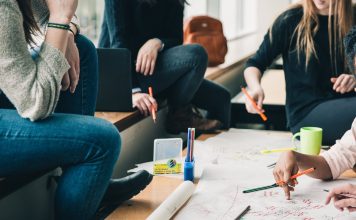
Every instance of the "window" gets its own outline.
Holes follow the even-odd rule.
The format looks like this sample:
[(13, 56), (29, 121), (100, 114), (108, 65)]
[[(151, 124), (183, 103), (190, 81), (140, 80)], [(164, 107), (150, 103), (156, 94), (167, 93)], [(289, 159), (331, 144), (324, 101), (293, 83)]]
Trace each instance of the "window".
[(78, 17), (80, 21), (81, 28), (81, 32), (90, 39), (97, 45), (97, 41), (98, 42), (101, 29), (101, 26), (104, 9), (105, 0), (86, 0), (84, 1), (79, 1), (78, 10), (77, 8), (76, 14)]
[[(185, 18), (196, 15), (207, 15), (222, 20), (224, 30), (226, 37), (230, 40), (256, 31), (258, 19), (257, 14), (257, 6), (259, 0), (187, 0), (190, 5), (186, 5), (185, 10)], [(78, 9), (76, 13), (80, 20), (82, 33), (91, 39), (95, 43), (97, 44), (100, 33), (105, 1), (101, 0), (87, 0), (83, 1), (79, 1)]]
[(190, 6), (186, 6), (185, 17), (197, 15), (207, 15), (221, 20), (223, 24), (224, 32), (226, 36), (229, 40), (257, 31), (257, 21), (258, 0), (222, 0), (218, 1), (214, 0), (189, 0)]

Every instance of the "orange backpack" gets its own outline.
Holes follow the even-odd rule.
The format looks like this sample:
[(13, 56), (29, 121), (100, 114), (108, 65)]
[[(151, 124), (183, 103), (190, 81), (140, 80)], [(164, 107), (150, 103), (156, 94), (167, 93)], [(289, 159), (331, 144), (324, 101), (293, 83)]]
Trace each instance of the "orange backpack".
[(208, 66), (216, 66), (221, 64), (225, 62), (225, 57), (228, 50), (227, 45), (227, 41), (223, 33), (222, 23), (218, 20), (207, 16), (195, 16), (188, 19), (184, 22), (184, 44), (198, 43), (204, 47), (207, 52), (209, 61)]

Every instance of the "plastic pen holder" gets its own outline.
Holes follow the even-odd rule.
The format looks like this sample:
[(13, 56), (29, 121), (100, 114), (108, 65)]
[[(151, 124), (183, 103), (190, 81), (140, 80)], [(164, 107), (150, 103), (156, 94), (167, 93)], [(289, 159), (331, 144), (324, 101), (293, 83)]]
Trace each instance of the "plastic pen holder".
[(195, 162), (194, 160), (190, 162), (186, 161), (184, 163), (184, 181), (189, 181), (194, 182), (194, 174)]

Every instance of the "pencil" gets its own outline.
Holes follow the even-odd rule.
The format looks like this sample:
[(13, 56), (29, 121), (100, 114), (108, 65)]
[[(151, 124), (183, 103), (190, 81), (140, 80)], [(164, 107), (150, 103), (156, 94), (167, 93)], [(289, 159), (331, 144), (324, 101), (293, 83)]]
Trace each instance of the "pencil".
[[(154, 123), (156, 123), (156, 117), (157, 119), (156, 115), (156, 112), (154, 106), (152, 105), (151, 109), (151, 113)], [(149, 92), (149, 94), (152, 98), (153, 96), (153, 92), (152, 87), (150, 87), (148, 88)]]
[(276, 162), (273, 163), (267, 166), (269, 168), (274, 168), (276, 166)]
[(241, 87), (242, 91), (252, 104), (254, 108), (258, 113), (262, 119), (263, 121), (267, 121), (267, 118), (265, 114), (261, 112), (261, 111), (254, 100), (252, 98), (247, 92), (245, 88), (242, 87), (242, 89)]
[(250, 209), (250, 205), (248, 205), (243, 211), (243, 212), (236, 217), (235, 220), (240, 220)]
[[(344, 193), (340, 193), (342, 194), (334, 194), (339, 197), (352, 198), (356, 199), (356, 195)], [(326, 190), (324, 189), (325, 192), (329, 192), (329, 190)]]
[(248, 193), (255, 192), (268, 189), (273, 188), (279, 187), (280, 186), (276, 183), (274, 183), (274, 184), (266, 186), (259, 187), (251, 189), (245, 190), (244, 189), (243, 193)]

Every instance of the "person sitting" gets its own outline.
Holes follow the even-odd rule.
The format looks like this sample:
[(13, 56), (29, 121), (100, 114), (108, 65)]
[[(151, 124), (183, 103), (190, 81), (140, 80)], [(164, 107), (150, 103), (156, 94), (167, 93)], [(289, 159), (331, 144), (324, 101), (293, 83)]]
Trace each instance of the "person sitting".
[[(121, 140), (118, 130), (109, 122), (93, 117), (95, 107), (97, 78), (97, 60), (95, 46), (83, 36), (77, 35), (74, 26), (70, 24), (79, 0), (55, 0), (42, 1), (42, 7), (47, 10), (48, 18), (47, 28), (42, 45), (30, 53), (28, 45), (35, 45), (34, 36), (40, 31), (35, 19), (37, 15), (32, 9), (32, 1), (12, 0), (0, 0), (0, 19), (7, 22), (1, 22), (0, 27), (0, 171), (0, 178), (22, 175), (52, 170), (60, 166), (63, 171), (58, 181), (55, 199), (55, 219), (93, 219), (99, 208), (106, 204), (116, 204), (130, 198), (144, 188), (151, 181), (152, 176), (146, 172), (141, 172), (122, 179), (110, 180), (121, 146)], [(75, 35), (77, 46), (72, 43)], [(69, 31), (71, 25), (74, 30)]]
[[(290, 191), (293, 191), (297, 182), (290, 180), (290, 177), (299, 171), (314, 167), (316, 170), (308, 175), (314, 178), (326, 180), (336, 179), (346, 170), (354, 168), (356, 164), (356, 120), (355, 118), (351, 129), (345, 133), (343, 137), (329, 150), (318, 156), (308, 155), (293, 151), (289, 151), (282, 154), (279, 159), (273, 172), (276, 181), (283, 181), (286, 183), (282, 186), (287, 199), (291, 199)], [(331, 190), (327, 198), (327, 203), (329, 203), (331, 198), (334, 197), (334, 204), (338, 209), (349, 208), (351, 212), (356, 210), (356, 199), (350, 199), (349, 203), (345, 203), (345, 201), (339, 201), (340, 199), (336, 195), (342, 192), (345, 193), (350, 193), (356, 195), (356, 186), (345, 185)]]
[[(183, 19), (184, 1), (180, 0), (105, 0), (105, 13), (98, 47), (111, 48), (127, 48), (132, 52), (133, 68), (132, 74), (133, 84), (133, 93), (132, 97), (134, 106), (138, 108), (142, 114), (148, 115), (152, 106), (157, 110), (156, 97), (167, 97), (169, 110), (167, 118), (166, 128), (169, 133), (175, 133), (186, 132), (188, 127), (194, 127), (199, 132), (208, 132), (220, 129), (228, 129), (230, 125), (231, 97), (227, 89), (203, 78), (207, 67), (207, 55), (205, 50), (198, 44), (186, 45), (181, 45), (183, 41)], [(208, 111), (207, 119), (202, 117), (194, 106)], [(149, 86), (153, 87), (156, 98), (152, 98), (147, 93)]]
[[(260, 82), (262, 74), (278, 56), (282, 55), (286, 86), (286, 109), (288, 126), (293, 133), (299, 132), (300, 128), (307, 126), (319, 127), (323, 129), (323, 145), (333, 145), (335, 140), (340, 138), (350, 128), (352, 120), (356, 117), (356, 97), (353, 91), (356, 85), (356, 77), (346, 68), (344, 49), (342, 41), (352, 26), (352, 0), (327, 0), (323, 1), (315, 0), (303, 0), (294, 5), (279, 16), (269, 30), (257, 52), (246, 64), (244, 75), (251, 95), (258, 104), (259, 108), (263, 111), (264, 92)], [(250, 102), (246, 102), (246, 108), (249, 113), (257, 113)]]
[[(345, 171), (349, 169), (356, 169), (356, 117), (350, 130), (346, 132), (340, 140), (329, 150), (322, 153), (318, 156), (307, 155), (293, 151), (289, 151), (281, 155), (273, 172), (276, 181), (284, 181), (285, 183), (283, 187), (287, 199), (290, 199), (290, 191), (294, 191), (295, 181), (291, 181), (290, 177), (295, 174), (300, 170), (304, 170), (312, 167), (316, 168), (315, 171), (309, 174), (308, 175), (314, 178), (326, 180), (336, 179)], [(356, 199), (352, 198), (344, 199), (346, 198), (341, 199), (337, 194), (346, 193), (356, 195), (356, 185), (350, 184), (337, 187), (330, 191), (326, 200), (327, 205), (334, 197), (334, 206), (341, 211), (347, 209), (352, 212), (356, 211)], [(356, 65), (354, 61), (356, 58), (356, 27), (353, 27), (344, 39), (345, 49), (345, 53), (348, 60), (349, 68), (354, 70)]]

